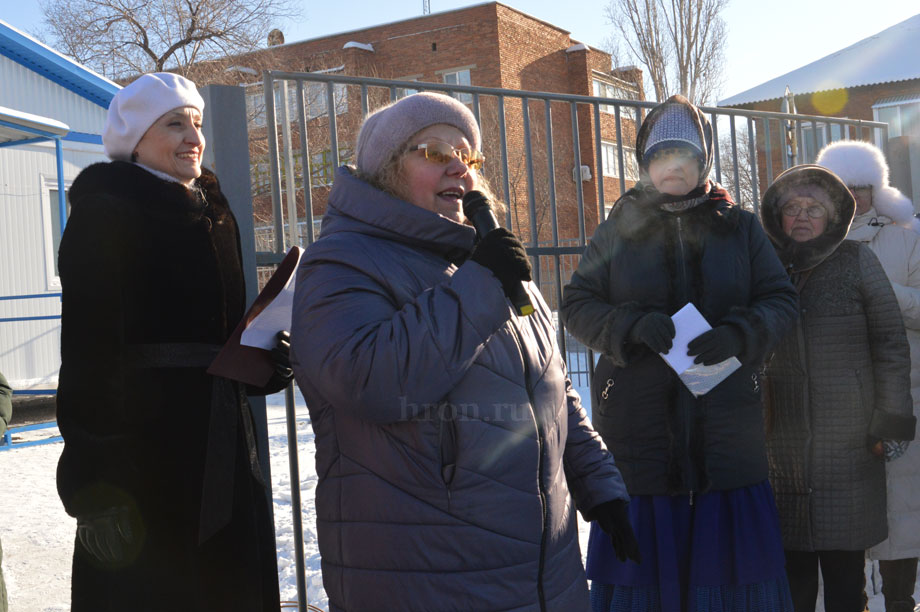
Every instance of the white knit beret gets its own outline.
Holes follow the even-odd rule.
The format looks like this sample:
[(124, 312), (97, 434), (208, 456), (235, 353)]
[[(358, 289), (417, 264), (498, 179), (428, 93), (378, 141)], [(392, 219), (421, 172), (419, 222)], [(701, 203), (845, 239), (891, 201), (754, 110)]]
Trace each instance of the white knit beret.
[(170, 110), (182, 107), (192, 107), (203, 113), (204, 101), (193, 82), (179, 75), (171, 73), (152, 73), (143, 75), (116, 93), (110, 104), (102, 137), (105, 153), (110, 159), (126, 161), (130, 159), (136, 145), (154, 122)]
[(481, 144), (480, 131), (473, 114), (465, 105), (450, 96), (428, 92), (423, 92), (408, 96), (378, 110), (366, 118), (359, 132), (356, 154), (357, 169), (370, 176), (374, 176), (392, 154), (420, 130), (435, 124), (447, 124), (460, 130), (465, 136), (473, 149), (479, 149)]

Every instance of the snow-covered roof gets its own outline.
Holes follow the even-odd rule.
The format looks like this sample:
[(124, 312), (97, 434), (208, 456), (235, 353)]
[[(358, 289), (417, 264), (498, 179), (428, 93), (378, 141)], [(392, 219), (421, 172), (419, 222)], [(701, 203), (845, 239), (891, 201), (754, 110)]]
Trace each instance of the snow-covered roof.
[(45, 45), (31, 36), (0, 20), (0, 55), (5, 56), (42, 76), (106, 109), (120, 87), (115, 83)]
[(27, 113), (4, 107), (0, 107), (0, 147), (13, 145), (25, 141), (62, 137), (71, 130), (66, 124), (56, 120)]
[(887, 29), (816, 61), (745, 91), (720, 101), (718, 106), (733, 106), (781, 98), (787, 85), (795, 95), (828, 90), (915, 79), (920, 78), (920, 22), (920, 13)]

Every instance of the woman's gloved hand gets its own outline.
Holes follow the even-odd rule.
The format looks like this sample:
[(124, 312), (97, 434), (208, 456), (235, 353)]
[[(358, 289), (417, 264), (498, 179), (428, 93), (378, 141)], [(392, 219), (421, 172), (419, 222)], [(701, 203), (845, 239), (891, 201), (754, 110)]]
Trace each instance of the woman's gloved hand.
[(627, 513), (628, 501), (619, 499), (605, 502), (594, 507), (586, 513), (588, 518), (597, 522), (600, 527), (611, 539), (612, 545), (619, 561), (624, 562), (629, 558), (637, 563), (642, 562), (637, 541)]
[(666, 353), (671, 349), (673, 339), (675, 335), (675, 329), (672, 319), (663, 313), (653, 312), (643, 316), (634, 323), (628, 334), (628, 341), (637, 344), (646, 344), (654, 353)]
[(471, 260), (489, 269), (500, 282), (506, 297), (512, 298), (521, 282), (530, 281), (532, 268), (524, 246), (517, 237), (505, 228), (499, 227), (486, 234), (478, 243), (470, 256)]
[(128, 509), (124, 507), (113, 507), (100, 512), (78, 517), (77, 528), (77, 536), (84, 549), (99, 561), (106, 564), (115, 565), (123, 564), (128, 560), (129, 552), (136, 540)]
[(712, 365), (741, 354), (744, 348), (744, 339), (742, 333), (736, 326), (729, 324), (717, 326), (701, 334), (688, 343), (688, 356), (695, 356), (694, 363), (706, 365)]

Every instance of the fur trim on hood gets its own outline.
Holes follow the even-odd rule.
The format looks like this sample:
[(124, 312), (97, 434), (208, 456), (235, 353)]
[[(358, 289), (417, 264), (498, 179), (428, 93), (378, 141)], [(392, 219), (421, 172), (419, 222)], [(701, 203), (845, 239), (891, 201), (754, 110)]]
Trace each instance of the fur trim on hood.
[[(808, 164), (795, 166), (781, 173), (764, 193), (761, 209), (761, 218), (764, 229), (773, 244), (782, 263), (790, 274), (811, 269), (828, 257), (846, 237), (855, 212), (856, 205), (855, 200), (846, 185), (832, 172), (821, 166)], [(828, 216), (826, 229), (820, 236), (804, 242), (795, 241), (783, 231), (781, 205), (788, 190), (797, 185), (810, 185), (822, 189), (828, 196), (835, 209), (834, 214)]]
[(887, 217), (899, 225), (920, 233), (920, 222), (914, 216), (914, 209), (911, 201), (898, 190), (889, 185), (889, 169), (882, 151), (872, 143), (856, 140), (842, 140), (830, 144), (821, 150), (814, 163), (833, 171), (847, 186), (872, 186), (873, 206), (878, 214)]

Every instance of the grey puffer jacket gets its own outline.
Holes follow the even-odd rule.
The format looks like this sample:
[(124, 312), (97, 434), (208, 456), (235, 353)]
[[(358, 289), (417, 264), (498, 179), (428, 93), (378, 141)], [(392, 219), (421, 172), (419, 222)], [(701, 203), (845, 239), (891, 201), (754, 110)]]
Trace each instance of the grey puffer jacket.
[[(915, 420), (910, 395), (909, 349), (897, 300), (878, 259), (866, 245), (844, 239), (856, 206), (841, 182), (816, 166), (790, 168), (765, 194), (762, 209), (763, 225), (800, 291), (800, 317), (795, 328), (782, 339), (766, 368), (766, 383), (770, 400), (767, 410), (767, 447), (771, 480), (779, 511), (786, 550), (863, 550), (883, 540), (887, 535), (885, 467), (883, 460), (870, 452), (870, 446), (879, 439), (908, 440), (914, 437)], [(838, 211), (829, 217), (826, 232), (811, 241), (796, 243), (783, 232), (779, 205), (782, 190), (797, 183), (819, 184), (830, 195)]]
[(587, 586), (578, 546), (575, 507), (584, 512), (605, 501), (628, 497), (612, 458), (593, 429), (568, 379), (549, 311), (533, 284), (527, 286), (537, 311), (530, 317), (514, 317), (497, 279), (486, 268), (465, 259), (474, 244), (474, 230), (381, 192), (340, 167), (332, 189), (320, 239), (305, 251), (297, 274), (292, 335), (292, 358), (296, 379), (306, 399), (316, 436), (317, 522), (324, 584), (332, 610), (467, 611), (575, 611), (588, 609)]

